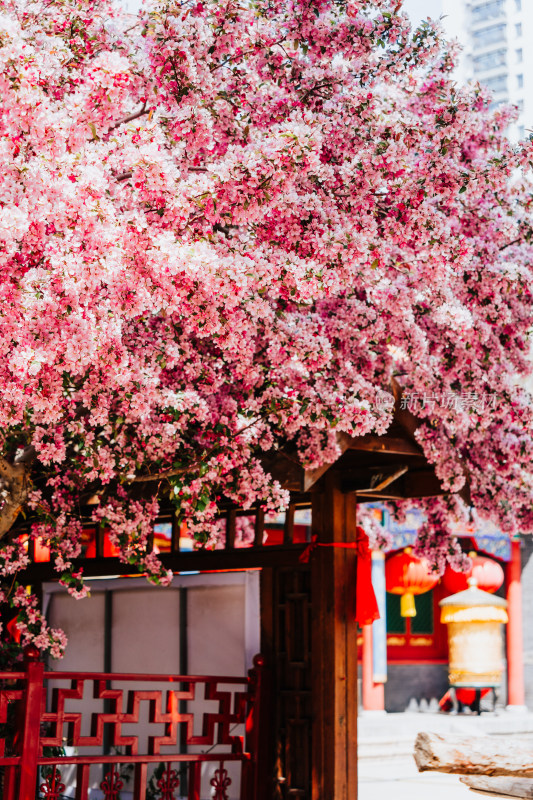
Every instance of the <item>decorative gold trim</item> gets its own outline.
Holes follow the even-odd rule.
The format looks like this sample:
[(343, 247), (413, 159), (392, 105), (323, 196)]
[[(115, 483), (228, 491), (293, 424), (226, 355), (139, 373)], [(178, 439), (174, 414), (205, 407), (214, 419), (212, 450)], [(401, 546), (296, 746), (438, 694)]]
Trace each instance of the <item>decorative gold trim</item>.
[(502, 678), (502, 671), (495, 671), (483, 673), (477, 673), (467, 670), (453, 669), (452, 667), (449, 671), (449, 681), (451, 686), (463, 686), (467, 687), (482, 686), (497, 686), (501, 684)]
[(433, 646), (434, 642), (433, 638), (429, 637), (419, 636), (415, 637), (411, 636), (410, 641), (410, 645), (421, 646)]
[(446, 624), (452, 622), (493, 622), (508, 623), (508, 618), (507, 612), (504, 608), (497, 606), (480, 606), (468, 607), (454, 606), (450, 605), (441, 608), (441, 622)]
[(406, 644), (406, 639), (405, 637), (397, 636), (392, 636), (388, 635), (387, 638), (387, 645), (394, 646), (402, 646)]

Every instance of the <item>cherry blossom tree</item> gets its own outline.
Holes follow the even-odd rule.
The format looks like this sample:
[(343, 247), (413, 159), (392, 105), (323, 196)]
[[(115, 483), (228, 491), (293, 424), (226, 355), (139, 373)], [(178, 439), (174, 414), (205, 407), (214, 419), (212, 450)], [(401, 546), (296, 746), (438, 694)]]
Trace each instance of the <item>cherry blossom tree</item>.
[(474, 507), (510, 532), (533, 530), (531, 406), (519, 383), (529, 371), (529, 331), (532, 317), (530, 144), (513, 147), (504, 136), (512, 110), (489, 110), (489, 95), (478, 87), (459, 88), (452, 79), (453, 53), (440, 39), (439, 27), (426, 23), (413, 32), (399, 2), (388, 0), (150, 0), (135, 17), (104, 0), (0, 0), (1, 168), (0, 172), (1, 456), (0, 562), (5, 581), (1, 599), (17, 609), (23, 639), (60, 653), (61, 633), (50, 631), (15, 577), (28, 559), (19, 535), (22, 523), (50, 545), (59, 574), (75, 595), (85, 591), (70, 562), (80, 553), (84, 510), (92, 497), (92, 523), (105, 523), (123, 558), (163, 584), (172, 578), (145, 547), (162, 497), (169, 497), (199, 543), (212, 543), (220, 498), (273, 510), (282, 507), (288, 497), (263, 467), (263, 454), (290, 446), (304, 465), (312, 467), (338, 458), (338, 434), (385, 433), (392, 420), (391, 383), (395, 378), (417, 406), (419, 442), (451, 499), (431, 502), (422, 547), (442, 560), (455, 552), (447, 520), (462, 504), (452, 495), (468, 483)]

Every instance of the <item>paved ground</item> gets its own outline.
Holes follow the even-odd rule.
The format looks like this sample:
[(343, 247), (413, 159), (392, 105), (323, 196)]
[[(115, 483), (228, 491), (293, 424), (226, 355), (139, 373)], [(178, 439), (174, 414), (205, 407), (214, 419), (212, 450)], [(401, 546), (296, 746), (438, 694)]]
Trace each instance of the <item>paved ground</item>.
[(435, 773), (418, 773), (412, 757), (392, 757), (388, 758), (384, 755), (384, 759), (364, 759), (359, 761), (359, 785), (358, 800), (473, 800), (481, 796), (472, 792), (465, 786), (461, 784), (458, 776)]
[(418, 773), (412, 754), (416, 734), (420, 731), (428, 731), (450, 735), (465, 736), (475, 739), (497, 735), (512, 736), (517, 742), (526, 740), (533, 745), (533, 713), (508, 713), (503, 710), (496, 714), (485, 713), (480, 716), (413, 713), (392, 714), (364, 713), (359, 719), (359, 757), (358, 761), (359, 779), (359, 800), (474, 800), (482, 795), (472, 792), (461, 783), (458, 776), (438, 773)]

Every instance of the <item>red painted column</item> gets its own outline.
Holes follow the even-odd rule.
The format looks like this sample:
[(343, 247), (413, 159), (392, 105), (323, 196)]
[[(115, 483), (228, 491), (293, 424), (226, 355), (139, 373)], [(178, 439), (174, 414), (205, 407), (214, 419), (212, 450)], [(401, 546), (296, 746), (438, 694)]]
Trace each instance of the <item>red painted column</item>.
[(363, 643), (362, 641), (362, 703), (364, 711), (383, 711), (385, 707), (384, 688), (384, 684), (380, 683), (374, 683), (373, 676), (373, 656), (372, 633), (372, 624), (362, 626)]
[(507, 596), (509, 621), (507, 625), (507, 660), (508, 682), (508, 709), (525, 710), (524, 670), (523, 659), (523, 636), (522, 603), (521, 568), (520, 540), (512, 540), (511, 545), (511, 560), (507, 566)]
[(39, 661), (39, 651), (32, 645), (25, 649), (25, 667), (27, 678), (24, 699), (23, 729), (22, 733), (20, 773), (18, 795), (19, 800), (30, 800), (35, 797), (38, 767), (37, 760), (40, 754), (40, 724), (41, 706), (43, 695), (43, 682), (44, 664)]

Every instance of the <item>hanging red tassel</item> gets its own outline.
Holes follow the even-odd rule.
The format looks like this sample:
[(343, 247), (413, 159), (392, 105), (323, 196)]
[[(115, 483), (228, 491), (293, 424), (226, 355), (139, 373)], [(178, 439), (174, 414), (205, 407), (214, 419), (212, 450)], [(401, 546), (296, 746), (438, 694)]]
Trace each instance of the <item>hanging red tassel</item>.
[(299, 559), (303, 563), (308, 563), (312, 552), (318, 547), (327, 547), (351, 549), (355, 549), (357, 555), (356, 596), (356, 603), (355, 620), (361, 626), (369, 624), (380, 618), (379, 610), (372, 583), (371, 576), (372, 565), (371, 560), (371, 553), (368, 536), (362, 527), (356, 526), (356, 541), (347, 543), (342, 542), (328, 543), (319, 542), (315, 534), (310, 543), (302, 552)]
[(356, 610), (355, 617), (356, 621), (361, 627), (365, 625), (371, 624), (380, 617), (378, 606), (372, 583), (371, 574), (372, 568), (371, 557), (371, 553), (368, 536), (361, 526), (356, 527), (357, 536), (356, 540), (357, 556), (356, 599)]

